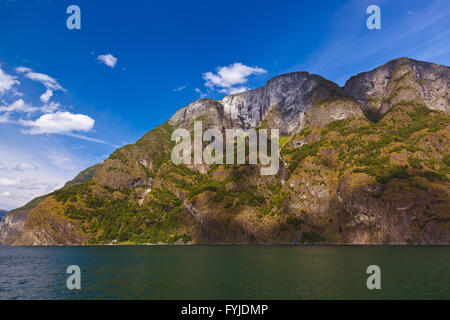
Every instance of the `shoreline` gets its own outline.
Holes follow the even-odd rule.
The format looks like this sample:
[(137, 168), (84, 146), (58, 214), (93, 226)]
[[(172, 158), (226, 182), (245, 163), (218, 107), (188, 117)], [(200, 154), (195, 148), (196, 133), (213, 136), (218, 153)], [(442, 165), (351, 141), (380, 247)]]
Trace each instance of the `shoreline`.
[(23, 248), (51, 248), (94, 247), (271, 247), (269, 246), (276, 247), (405, 247), (450, 247), (450, 244), (346, 244), (341, 244), (113, 244), (115, 245), (107, 244), (79, 245), (44, 245), (28, 246), (22, 245), (18, 246), (10, 245), (4, 245), (0, 244), (0, 247)]

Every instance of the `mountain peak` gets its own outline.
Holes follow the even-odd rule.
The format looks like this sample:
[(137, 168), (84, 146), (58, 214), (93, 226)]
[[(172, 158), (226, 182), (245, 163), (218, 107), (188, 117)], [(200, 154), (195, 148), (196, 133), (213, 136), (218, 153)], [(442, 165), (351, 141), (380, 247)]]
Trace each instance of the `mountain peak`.
[(299, 130), (304, 124), (304, 115), (307, 109), (332, 96), (344, 96), (338, 85), (319, 76), (305, 72), (294, 72), (277, 76), (267, 81), (265, 86), (251, 90), (226, 96), (222, 100), (218, 101), (211, 99), (200, 99), (177, 111), (169, 120), (169, 124), (173, 126), (188, 126), (191, 121), (213, 117), (220, 120), (219, 127), (226, 128), (231, 126), (246, 129), (258, 127), (273, 112), (277, 113), (280, 118), (275, 125), (286, 135)]
[(344, 91), (347, 96), (355, 100), (361, 107), (366, 114), (372, 114), (376, 118), (380, 118), (395, 105), (404, 102), (412, 102), (418, 104), (423, 104), (432, 110), (438, 110), (450, 114), (450, 97), (447, 95), (450, 90), (450, 69), (446, 66), (420, 61), (405, 57), (402, 57), (388, 62), (381, 66), (369, 71), (360, 73), (350, 78), (346, 83), (344, 87)]
[[(307, 120), (307, 113), (315, 106), (324, 102), (339, 99), (347, 99), (346, 107), (341, 107), (330, 120), (346, 117), (345, 108), (349, 108), (349, 116), (357, 113), (350, 102), (351, 99), (358, 104), (362, 111), (372, 119), (380, 118), (393, 106), (401, 102), (410, 101), (428, 106), (430, 109), (443, 111), (449, 113), (450, 102), (447, 93), (449, 89), (449, 68), (444, 66), (416, 60), (406, 57), (401, 57), (392, 60), (370, 71), (360, 73), (350, 78), (342, 89), (333, 82), (320, 76), (303, 71), (279, 75), (268, 80), (264, 86), (251, 90), (226, 96), (219, 101), (211, 99), (200, 99), (177, 111), (169, 121), (169, 125), (189, 127), (192, 121), (200, 119), (206, 121), (208, 126), (215, 126), (222, 128), (236, 127), (244, 129), (257, 128), (269, 120), (272, 127), (281, 129), (282, 134), (288, 135), (303, 129)], [(327, 120), (321, 116), (324, 125)], [(276, 118), (276, 121), (270, 121), (270, 118)]]

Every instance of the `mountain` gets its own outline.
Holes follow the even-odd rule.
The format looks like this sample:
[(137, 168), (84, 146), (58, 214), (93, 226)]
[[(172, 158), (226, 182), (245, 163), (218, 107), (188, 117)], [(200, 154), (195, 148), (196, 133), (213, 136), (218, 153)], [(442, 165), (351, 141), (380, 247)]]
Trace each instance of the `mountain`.
[(0, 210), (0, 222), (5, 214), (6, 216), (6, 214), (8, 211), (1, 209)]
[[(303, 72), (282, 75), (269, 80), (264, 87), (226, 97), (221, 100), (203, 99), (194, 102), (176, 112), (168, 121), (150, 131), (135, 143), (118, 149), (104, 162), (87, 169), (61, 189), (10, 212), (0, 225), (0, 243), (16, 245), (65, 245), (123, 243), (230, 244), (267, 243), (450, 244), (450, 97), (449, 67), (401, 57), (373, 70), (351, 77), (343, 88), (322, 77)], [(174, 165), (171, 160), (171, 152), (175, 144), (171, 139), (172, 132), (179, 127), (193, 132), (194, 122), (202, 120), (203, 129), (217, 128), (223, 132), (228, 128), (251, 129), (277, 128), (280, 132), (280, 168), (277, 175), (260, 175), (261, 165), (193, 165)]]

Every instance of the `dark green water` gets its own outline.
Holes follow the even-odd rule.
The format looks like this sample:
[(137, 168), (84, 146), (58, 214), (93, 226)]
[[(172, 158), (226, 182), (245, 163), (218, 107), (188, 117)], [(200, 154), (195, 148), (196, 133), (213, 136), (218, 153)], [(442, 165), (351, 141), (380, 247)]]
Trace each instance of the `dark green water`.
[[(450, 247), (442, 247), (326, 246), (249, 246), (196, 246), (188, 247), (166, 246), (86, 247), (32, 247), (0, 247), (0, 299), (450, 299)], [(66, 268), (70, 265), (78, 265), (81, 269), (82, 290), (69, 291), (66, 286)], [(373, 264), (381, 266), (381, 290), (368, 290), (366, 286), (366, 268)]]

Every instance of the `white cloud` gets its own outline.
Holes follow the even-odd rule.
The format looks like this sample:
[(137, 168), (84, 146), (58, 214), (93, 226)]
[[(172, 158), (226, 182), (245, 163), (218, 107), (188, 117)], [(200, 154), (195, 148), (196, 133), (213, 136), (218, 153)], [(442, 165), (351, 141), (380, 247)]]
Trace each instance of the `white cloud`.
[(225, 88), (218, 91), (229, 95), (244, 92), (250, 90), (250, 88), (243, 86), (239, 86), (241, 87), (237, 87)]
[(14, 77), (6, 73), (0, 68), (0, 94), (2, 94), (7, 91), (11, 89), (15, 84), (19, 84), (19, 81)]
[(18, 186), (20, 181), (19, 179), (11, 179), (4, 177), (0, 177), (0, 186), (7, 186), (9, 187), (14, 186)]
[(0, 115), (0, 123), (9, 123), (13, 121), (10, 118), (8, 113), (7, 113)]
[[(99, 143), (110, 145), (112, 144), (110, 144), (103, 140), (99, 139), (97, 139), (93, 138), (78, 134), (74, 133), (69, 133), (65, 135), (76, 138), (87, 141)], [(119, 148), (122, 146), (112, 145), (113, 147)]]
[(2, 177), (4, 178), (0, 178), (0, 187), (4, 187), (15, 188), (21, 190), (37, 190), (43, 188), (47, 189), (53, 187), (55, 183), (47, 183), (47, 182), (36, 179), (25, 179), (19, 178), (13, 179)]
[(199, 98), (202, 99), (207, 97), (207, 93), (202, 92), (199, 88), (195, 88), (194, 91), (199, 94)]
[[(87, 141), (111, 145), (103, 140), (89, 137), (75, 133), (77, 131), (81, 131), (86, 132), (91, 130), (95, 124), (95, 120), (86, 115), (80, 114), (75, 114), (65, 111), (56, 111), (61, 107), (59, 103), (51, 102), (38, 108), (26, 104), (21, 98), (10, 105), (4, 107), (0, 107), (0, 124), (3, 123), (14, 124), (30, 128), (21, 130), (22, 133), (34, 135), (43, 134), (60, 134)], [(27, 120), (19, 118), (17, 121), (10, 117), (12, 112), (23, 112), (28, 114), (34, 112), (45, 113), (35, 120)], [(2, 170), (1, 165), (0, 170)]]
[(29, 72), (24, 76), (32, 80), (42, 83), (47, 89), (56, 90), (60, 90), (65, 91), (65, 89), (53, 78), (45, 74), (33, 72)]
[(33, 107), (30, 105), (26, 103), (22, 99), (18, 99), (9, 105), (0, 107), (0, 112), (20, 112), (29, 113), (34, 112), (38, 110), (38, 108)]
[(42, 107), (39, 108), (41, 112), (46, 113), (52, 113), (59, 109), (61, 107), (60, 103), (56, 102), (45, 103)]
[(27, 67), (21, 66), (19, 67), (17, 67), (15, 68), (16, 72), (21, 73), (25, 73), (30, 72), (33, 70)]
[(21, 179), (19, 185), (16, 187), (20, 190), (38, 190), (43, 189), (47, 191), (45, 192), (50, 192), (48, 191), (53, 190), (59, 185), (56, 183), (51, 183), (44, 181), (36, 179)]
[(21, 172), (29, 170), (33, 170), (37, 169), (34, 165), (27, 163), (21, 163), (10, 169), (13, 171), (17, 171)]
[(5, 199), (16, 200), (22, 199), (24, 198), (22, 194), (16, 194), (9, 191), (5, 191), (0, 193), (0, 197), (1, 197)]
[(16, 165), (12, 167), (9, 167), (5, 165), (2, 163), (0, 163), (0, 171), (9, 172), (22, 172), (30, 170), (34, 170), (38, 168), (33, 165), (28, 163), (21, 163)]
[(174, 89), (173, 90), (173, 91), (178, 92), (183, 90), (188, 86), (186, 85), (182, 85), (184, 86), (180, 86)]
[(233, 63), (232, 65), (219, 67), (217, 69), (217, 73), (207, 72), (203, 74), (203, 78), (206, 82), (205, 81), (205, 86), (212, 90), (219, 88), (217, 91), (227, 93), (235, 92), (240, 92), (250, 89), (244, 86), (234, 87), (237, 85), (241, 85), (248, 82), (248, 77), (252, 75), (256, 75), (266, 73), (267, 71), (261, 68), (257, 67), (250, 67), (245, 65), (241, 63)]
[(68, 155), (64, 154), (53, 149), (48, 152), (47, 156), (50, 161), (56, 166), (61, 169), (66, 170), (73, 170), (75, 167), (71, 159)]
[(53, 95), (53, 91), (51, 89), (47, 89), (45, 93), (40, 96), (40, 100), (45, 103), (47, 103)]
[[(92, 164), (92, 160), (85, 154), (81, 157), (79, 153), (72, 153), (57, 144), (53, 144), (49, 150), (47, 145), (43, 145), (27, 138), (21, 139), (29, 143), (22, 143), (0, 139), (0, 167), (6, 169), (0, 171), (0, 208), (11, 209), (18, 208), (34, 198), (48, 193), (64, 185), (64, 183), (73, 178), (78, 172)], [(5, 195), (4, 192), (10, 193)], [(56, 161), (60, 166), (56, 165)]]
[[(0, 140), (0, 190), (0, 208), (13, 209), (21, 206), (37, 196), (43, 195), (63, 186), (65, 182), (71, 179), (79, 172), (93, 163), (88, 154), (84, 154), (81, 158), (78, 153), (67, 152), (58, 140), (50, 140), (52, 148), (48, 149), (48, 138), (42, 140), (23, 136), (14, 130), (13, 126), (1, 127)], [(21, 133), (34, 135), (45, 134), (59, 134), (85, 140), (101, 143), (107, 143), (101, 140), (88, 137), (81, 135), (89, 131), (94, 127), (95, 121), (89, 116), (65, 111), (65, 107), (54, 101), (53, 95), (57, 90), (66, 91), (55, 79), (43, 73), (37, 73), (26, 67), (18, 67), (16, 70), (18, 79), (26, 78), (35, 81), (34, 86), (39, 87), (43, 84), (45, 88), (40, 94), (41, 104), (31, 105), (26, 94), (23, 98), (14, 96), (18, 93), (16, 89), (20, 83), (15, 77), (8, 75), (1, 70), (0, 79), (0, 123), (6, 123), (21, 127)], [(2, 96), (4, 92), (8, 93)]]
[(20, 120), (19, 123), (24, 126), (29, 127), (31, 129), (21, 131), (24, 133), (33, 135), (42, 134), (65, 134), (70, 133), (73, 131), (88, 131), (93, 128), (95, 121), (87, 115), (79, 114), (74, 114), (66, 111), (64, 112), (60, 112), (45, 114), (36, 120)]
[(26, 78), (42, 83), (46, 87), (46, 91), (40, 96), (40, 100), (44, 103), (48, 103), (50, 99), (53, 95), (54, 91), (66, 91), (58, 82), (57, 80), (50, 76), (46, 74), (34, 72), (31, 68), (21, 66), (14, 69), (19, 73), (24, 73)]
[(100, 55), (96, 58), (104, 64), (112, 68), (114, 68), (118, 60), (118, 59), (111, 54), (106, 54), (104, 55)]

